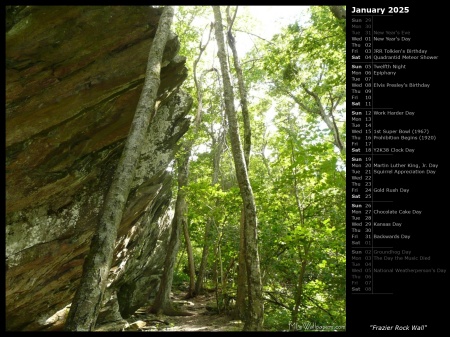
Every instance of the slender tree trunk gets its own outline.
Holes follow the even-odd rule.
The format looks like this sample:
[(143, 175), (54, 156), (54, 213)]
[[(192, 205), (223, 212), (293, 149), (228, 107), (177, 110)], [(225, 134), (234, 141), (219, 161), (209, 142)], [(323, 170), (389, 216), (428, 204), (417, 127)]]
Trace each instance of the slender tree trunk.
[(303, 290), (304, 276), (305, 274), (307, 261), (304, 259), (301, 264), (301, 268), (299, 274), (298, 281), (296, 289), (295, 298), (294, 297), (295, 303), (294, 308), (292, 312), (291, 317), (292, 326), (296, 326), (298, 321), (298, 315), (299, 309), (302, 299)]
[(178, 189), (174, 216), (172, 222), (172, 227), (170, 239), (164, 264), (164, 268), (158, 291), (152, 306), (148, 312), (158, 314), (162, 313), (166, 315), (178, 315), (185, 316), (192, 314), (185, 312), (180, 312), (174, 309), (170, 300), (170, 294), (172, 286), (174, 266), (180, 243), (180, 234), (187, 209), (185, 195), (186, 193), (183, 187), (186, 186), (188, 174), (187, 165), (189, 158), (189, 153), (181, 156), (177, 159), (178, 173)]
[(257, 240), (257, 220), (256, 209), (252, 189), (248, 177), (243, 148), (240, 140), (238, 123), (234, 107), (234, 97), (226, 57), (221, 13), (219, 6), (212, 6), (214, 11), (215, 21), (215, 34), (218, 47), (218, 54), (220, 62), (223, 79), (225, 108), (227, 115), (229, 127), (229, 132), (236, 174), (244, 206), (246, 228), (245, 229), (246, 257), (247, 276), (249, 304), (249, 314), (244, 326), (244, 330), (249, 330), (254, 331), (261, 330), (263, 325), (264, 303), (262, 293), (262, 289), (259, 258)]
[[(195, 289), (195, 294), (197, 295), (203, 293), (203, 284), (204, 276), (207, 264), (209, 252), (209, 248), (211, 244), (211, 232), (213, 221), (211, 217), (207, 222), (205, 226), (205, 232), (204, 236), (203, 243), (202, 257), (198, 273), (197, 278)], [(219, 171), (220, 159), (222, 154), (224, 138), (221, 134), (216, 142), (213, 137), (213, 148), (214, 152), (213, 161), (213, 174), (211, 184), (214, 185), (219, 181)]]
[(114, 248), (118, 230), (128, 196), (145, 135), (155, 107), (155, 102), (160, 83), (161, 61), (168, 37), (173, 16), (173, 7), (167, 6), (163, 11), (149, 55), (145, 82), (127, 140), (114, 176), (114, 179), (106, 197), (97, 231), (92, 239), (89, 253), (84, 264), (80, 284), (74, 297), (65, 326), (66, 331), (89, 331), (94, 329), (101, 306), (113, 257)]
[(165, 259), (163, 273), (160, 281), (160, 285), (156, 296), (152, 306), (149, 311), (150, 313), (170, 315), (174, 315), (175, 311), (170, 300), (170, 294), (172, 286), (174, 265), (179, 246), (179, 240), (181, 225), (178, 216), (185, 205), (179, 202), (177, 197), (176, 207), (172, 224), (171, 234), (169, 244), (167, 248), (167, 253)]
[[(204, 46), (200, 40), (199, 47), (199, 53), (197, 58), (194, 62), (193, 67), (194, 82), (196, 87), (198, 104), (196, 119), (196, 130), (201, 122), (203, 103), (202, 105), (203, 94), (201, 85), (203, 81), (197, 79), (197, 66), (201, 58), (202, 54), (206, 48), (210, 40), (211, 34), (213, 28), (213, 24), (211, 24), (207, 40)], [(209, 239), (211, 227), (211, 220), (208, 220), (205, 227), (204, 242), (201, 261), (197, 278), (192, 295), (195, 296), (201, 293), (203, 289), (203, 282), (204, 274), (206, 266), (209, 249)], [(213, 184), (217, 183), (216, 182), (214, 176), (213, 178)], [(214, 71), (212, 69), (208, 71)]]
[[(233, 35), (231, 30), (237, 11), (237, 7), (232, 19), (229, 13), (229, 7), (227, 7), (227, 20), (228, 24), (227, 41), (232, 51), (234, 66), (237, 74), (240, 99), (240, 103), (242, 111), (244, 131), (244, 154), (247, 171), (249, 170), (249, 160), (251, 148), (251, 130), (250, 121), (247, 98), (247, 94), (243, 78), (243, 74), (238, 55)], [(246, 247), (245, 242), (245, 235), (246, 221), (244, 209), (241, 210), (240, 232), (239, 264), (238, 275), (236, 301), (236, 315), (241, 319), (246, 320), (246, 316), (247, 308), (246, 304), (247, 292), (246, 282), (247, 276), (247, 270), (245, 266)]]
[(182, 260), (184, 256), (184, 250), (181, 255), (178, 259), (178, 261), (176, 265), (174, 271), (175, 269), (175, 272), (179, 273), (180, 271), (180, 265)]
[[(244, 131), (244, 153), (245, 161), (247, 168), (247, 172), (249, 169), (249, 160), (251, 148), (251, 134), (250, 115), (248, 107), (247, 92), (244, 81), (242, 68), (241, 67), (240, 62), (235, 43), (235, 40), (231, 31), (235, 16), (232, 19), (229, 14), (229, 6), (227, 9), (228, 14), (227, 19), (229, 28), (227, 34), (227, 40), (230, 47), (232, 51), (233, 57), (234, 66), (236, 71), (238, 81), (238, 85), (240, 97), (240, 103), (242, 111)], [(237, 13), (237, 7), (235, 13)]]
[(223, 263), (220, 244), (221, 240), (220, 239), (218, 246), (218, 255), (220, 270), (221, 289), (221, 293), (223, 306), (225, 313), (227, 310), (227, 296), (226, 281), (224, 277)]
[(203, 240), (204, 243), (202, 253), (202, 257), (198, 272), (195, 288), (195, 294), (198, 295), (202, 293), (203, 291), (203, 280), (207, 263), (207, 260), (209, 252), (210, 233), (211, 229), (211, 225), (212, 219), (208, 219), (208, 220), (205, 226), (205, 232)]
[(236, 301), (235, 316), (240, 319), (244, 321), (246, 320), (247, 306), (247, 277), (245, 257), (245, 219), (244, 210), (242, 209), (241, 211), (240, 228), (239, 232), (240, 236), (239, 248), (238, 261), (238, 271), (237, 284)]
[[(221, 242), (223, 237), (223, 233), (216, 225), (217, 236), (218, 234), (218, 239), (216, 244), (214, 269), (215, 271), (214, 277), (215, 279), (215, 285), (216, 301), (219, 315), (223, 308), (226, 312), (225, 299), (226, 301), (226, 285), (224, 281), (224, 277), (223, 264), (221, 252)], [(219, 286), (219, 282), (218, 280), (220, 276), (220, 288), (221, 286), (220, 293), (218, 288)]]
[(217, 311), (219, 315), (221, 311), (220, 306), (219, 296), (218, 287), (218, 246), (216, 246), (214, 260), (214, 270), (213, 274), (214, 284), (214, 288), (216, 301)]
[(185, 238), (188, 261), (189, 277), (190, 279), (188, 292), (186, 296), (187, 299), (192, 297), (194, 296), (195, 288), (195, 267), (192, 247), (190, 239), (188, 225), (187, 221), (186, 216), (182, 218), (184, 237)]
[[(186, 298), (190, 298), (195, 296), (197, 292), (195, 282), (195, 267), (194, 260), (187, 221), (187, 211), (180, 216), (182, 216), (183, 230), (188, 258), (189, 275), (190, 279), (189, 288)], [(211, 33), (213, 26), (211, 25), (207, 41), (205, 45), (202, 45), (202, 41), (200, 41), (199, 50), (199, 54), (193, 65), (194, 69), (194, 80), (197, 90), (197, 96), (198, 102), (197, 113), (195, 119), (195, 125), (194, 136), (196, 135), (202, 118), (202, 95), (201, 82), (197, 78), (197, 65), (201, 58), (203, 52), (206, 48), (209, 42)], [(189, 175), (189, 160), (194, 142), (194, 138), (185, 141), (184, 152), (184, 159), (182, 162), (183, 167), (181, 170), (186, 172), (184, 183), (183, 181), (184, 186), (187, 186)], [(185, 197), (184, 192), (181, 197)]]
[(299, 256), (301, 263), (301, 267), (298, 278), (294, 299), (295, 305), (294, 303), (294, 308), (291, 315), (291, 321), (293, 326), (296, 326), (298, 321), (298, 316), (300, 305), (302, 300), (303, 292), (303, 287), (306, 270), (307, 263), (308, 263), (310, 247), (311, 247), (312, 241), (308, 241), (310, 242), (304, 247), (304, 254), (301, 253), (301, 247), (298, 247)]
[[(184, 151), (178, 158), (178, 191), (173, 225), (174, 227), (172, 234), (174, 239), (178, 240), (180, 228), (182, 227), (186, 244), (186, 248), (188, 257), (188, 264), (190, 281), (189, 288), (186, 298), (192, 298), (195, 294), (195, 267), (187, 220), (187, 213), (186, 194), (183, 188), (188, 185), (189, 173), (189, 161), (194, 141), (194, 138), (185, 140)], [(166, 258), (167, 274), (165, 270), (163, 275), (167, 280), (170, 276), (170, 281), (169, 290), (165, 289), (168, 286), (161, 284), (161, 285), (153, 306), (151, 310), (154, 312), (175, 312), (169, 302), (168, 295), (170, 292), (173, 276), (173, 268), (170, 267), (170, 258)], [(200, 40), (199, 53), (198, 57), (194, 63), (194, 80), (197, 88), (198, 106), (194, 124), (195, 126), (194, 135), (196, 135), (202, 116), (202, 96), (201, 85), (197, 78), (196, 73), (197, 65), (200, 60), (201, 56), (209, 41), (212, 28), (212, 26), (207, 41), (203, 47)], [(174, 242), (169, 246), (168, 255), (174, 254), (174, 260), (178, 252), (178, 242)]]
[[(307, 264), (309, 257), (309, 250), (313, 241), (309, 241), (307, 245), (303, 246), (304, 248), (304, 254), (302, 254), (302, 248), (300, 245), (298, 248), (299, 259), (301, 266), (296, 287), (294, 298), (294, 309), (292, 310), (291, 317), (292, 326), (297, 326), (299, 309), (302, 300), (304, 279)], [(292, 176), (293, 174), (293, 190), (296, 201), (297, 209), (301, 226), (304, 226), (305, 223), (304, 208), (302, 204), (302, 199), (299, 192), (299, 183), (297, 179), (297, 170), (294, 164), (295, 160), (295, 153), (294, 148), (293, 141), (291, 141), (291, 149), (290, 162), (293, 169)], [(293, 126), (289, 116), (288, 119), (289, 126)], [(291, 134), (296, 134), (294, 129), (290, 128)], [(291, 230), (294, 230), (294, 226), (292, 226)]]
[[(222, 282), (223, 289), (228, 289), (228, 282), (230, 274), (231, 273), (236, 261), (236, 258), (233, 258), (228, 265), (223, 274), (223, 284)], [(227, 290), (226, 290), (224, 301), (224, 307), (227, 312), (229, 312), (230, 308), (229, 309), (231, 297)], [(233, 280), (230, 286), (232, 289), (234, 285), (234, 284)]]

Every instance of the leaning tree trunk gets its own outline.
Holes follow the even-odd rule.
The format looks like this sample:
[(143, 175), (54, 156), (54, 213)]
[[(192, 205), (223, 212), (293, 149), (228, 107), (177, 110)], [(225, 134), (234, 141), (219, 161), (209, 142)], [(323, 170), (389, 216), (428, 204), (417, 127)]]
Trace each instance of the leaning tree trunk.
[(186, 312), (181, 312), (174, 309), (170, 300), (170, 293), (172, 286), (174, 266), (179, 247), (181, 229), (183, 225), (182, 222), (187, 209), (185, 196), (186, 192), (183, 187), (186, 185), (188, 175), (187, 168), (187, 162), (189, 159), (189, 154), (184, 154), (178, 158), (178, 189), (174, 215), (172, 222), (172, 229), (164, 264), (164, 268), (158, 291), (152, 306), (149, 310), (150, 313), (170, 315), (173, 316), (177, 315), (184, 316), (193, 315)]
[(108, 275), (112, 262), (115, 242), (117, 238), (117, 234), (131, 186), (144, 138), (154, 111), (156, 98), (160, 83), (161, 61), (168, 37), (173, 16), (173, 7), (166, 6), (163, 12), (151, 48), (148, 59), (146, 77), (144, 85), (127, 140), (114, 176), (114, 179), (105, 200), (97, 230), (92, 239), (89, 253), (84, 264), (80, 284), (74, 297), (65, 326), (66, 331), (89, 331), (94, 328), (102, 303), (104, 293), (106, 288)]
[[(251, 135), (250, 116), (248, 108), (247, 93), (243, 78), (243, 74), (238, 55), (235, 43), (235, 40), (231, 31), (237, 11), (237, 6), (232, 19), (229, 12), (230, 7), (228, 5), (227, 10), (227, 21), (228, 25), (227, 40), (232, 51), (235, 70), (237, 75), (240, 98), (240, 103), (242, 111), (244, 132), (244, 154), (247, 171), (249, 171), (249, 160), (251, 148)], [(236, 306), (235, 315), (241, 319), (246, 320), (246, 313), (248, 310), (246, 305), (247, 293), (246, 278), (247, 280), (247, 271), (245, 265), (246, 248), (245, 241), (245, 235), (246, 221), (244, 209), (241, 210), (240, 231), (239, 260), (236, 301)]]
[(239, 134), (239, 130), (237, 118), (234, 106), (234, 97), (225, 52), (225, 45), (223, 33), (222, 19), (219, 6), (212, 6), (214, 11), (215, 21), (215, 34), (218, 47), (218, 53), (223, 79), (225, 108), (229, 124), (229, 132), (236, 174), (244, 206), (246, 230), (245, 231), (246, 259), (249, 306), (248, 319), (245, 321), (244, 330), (261, 330), (263, 325), (264, 302), (263, 301), (259, 259), (257, 240), (257, 221), (256, 208), (253, 194), (247, 172), (243, 150)]

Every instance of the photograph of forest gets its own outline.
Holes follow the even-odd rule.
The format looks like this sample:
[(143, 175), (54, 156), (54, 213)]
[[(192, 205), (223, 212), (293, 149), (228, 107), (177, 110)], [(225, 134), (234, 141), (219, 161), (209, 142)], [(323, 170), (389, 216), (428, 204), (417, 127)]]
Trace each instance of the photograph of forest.
[(6, 6), (6, 331), (346, 331), (346, 6)]

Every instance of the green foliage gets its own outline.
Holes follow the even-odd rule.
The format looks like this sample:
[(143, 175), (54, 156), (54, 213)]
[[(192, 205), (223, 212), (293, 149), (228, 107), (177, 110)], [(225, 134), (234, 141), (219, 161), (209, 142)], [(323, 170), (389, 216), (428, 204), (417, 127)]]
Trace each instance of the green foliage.
[(289, 331), (290, 317), (290, 312), (288, 309), (282, 308), (270, 304), (265, 306), (265, 321), (264, 323), (267, 330), (274, 331)]
[(267, 84), (273, 97), (287, 97), (293, 100), (301, 111), (309, 115), (309, 122), (317, 121), (322, 108), (325, 113), (333, 116), (344, 141), (345, 139), (345, 126), (343, 122), (345, 118), (345, 83), (346, 79), (345, 62), (346, 58), (345, 35), (339, 21), (334, 18), (327, 6), (310, 6), (311, 17), (309, 22), (303, 23), (297, 22), (288, 26), (279, 34), (274, 36), (271, 43), (262, 43), (249, 55), (248, 59), (261, 60), (260, 67), (248, 67), (249, 77)]
[(174, 285), (179, 287), (181, 285), (187, 284), (189, 281), (189, 276), (186, 274), (187, 273), (174, 271), (173, 278), (173, 283)]
[[(334, 116), (341, 133), (345, 136), (345, 35), (340, 24), (325, 7), (310, 7), (310, 18), (307, 23), (297, 22), (288, 26), (269, 43), (260, 41), (242, 62), (246, 85), (249, 90), (249, 104), (252, 132), (252, 151), (250, 159), (249, 176), (256, 202), (259, 227), (258, 240), (265, 299), (265, 327), (270, 330), (289, 330), (296, 304), (300, 306), (297, 315), (298, 322), (314, 322), (318, 325), (345, 325), (345, 171), (340, 158), (331, 140), (330, 132), (317, 113), (322, 106), (326, 113)], [(189, 185), (184, 189), (187, 193), (189, 229), (197, 268), (200, 262), (206, 225), (210, 220), (212, 224), (212, 238), (207, 268), (207, 287), (214, 287), (214, 270), (218, 274), (219, 302), (236, 291), (240, 215), (242, 202), (236, 180), (232, 155), (226, 138), (223, 144), (219, 162), (214, 165), (222, 133), (228, 128), (223, 111), (222, 90), (218, 72), (210, 70), (218, 65), (213, 51), (206, 52), (199, 63), (197, 77), (202, 76), (203, 116), (200, 128), (185, 137), (195, 141), (190, 166)], [(197, 99), (192, 77), (192, 66), (198, 54), (200, 39), (205, 43), (212, 10), (207, 6), (179, 6), (177, 14), (176, 30), (182, 43), (182, 53), (187, 56), (190, 75), (184, 86)], [(244, 20), (238, 14), (246, 12), (239, 9), (235, 26), (244, 31), (251, 20)], [(187, 276), (180, 267), (174, 277), (174, 283), (188, 283)], [(307, 92), (305, 88), (315, 93), (321, 104)], [(223, 268), (225, 280), (220, 279), (220, 262)], [(196, 113), (198, 102), (195, 98), (192, 116)], [(179, 265), (183, 266), (188, 262), (183, 255)], [(212, 184), (214, 174), (218, 175), (217, 183)], [(220, 245), (221, 257), (219, 261), (218, 250)], [(304, 275), (300, 270), (304, 264)]]

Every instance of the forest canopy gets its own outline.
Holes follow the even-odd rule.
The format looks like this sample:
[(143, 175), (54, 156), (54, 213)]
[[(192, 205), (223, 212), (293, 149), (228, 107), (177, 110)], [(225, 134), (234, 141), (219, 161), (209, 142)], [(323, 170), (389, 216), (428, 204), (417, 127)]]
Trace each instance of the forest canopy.
[[(257, 19), (252, 18), (251, 8), (230, 6), (221, 8), (224, 36), (228, 39), (226, 53), (241, 141), (247, 164), (247, 170), (257, 212), (257, 242), (264, 309), (264, 328), (271, 330), (288, 330), (308, 322), (326, 326), (345, 326), (345, 80), (345, 17), (338, 18), (328, 6), (303, 7), (293, 21), (284, 23), (278, 32), (269, 38), (258, 34)], [(183, 86), (195, 98), (192, 118), (196, 123), (187, 136), (192, 143), (189, 171), (189, 182), (185, 188), (188, 207), (187, 222), (196, 274), (204, 278), (203, 286), (215, 290), (218, 310), (234, 313), (244, 320), (249, 308), (239, 289), (245, 289), (247, 283), (239, 279), (242, 275), (239, 236), (242, 221), (240, 189), (234, 166), (224, 92), (223, 70), (217, 57), (218, 49), (213, 30), (217, 25), (209, 6), (181, 6), (176, 9), (175, 29), (182, 43), (182, 54), (187, 57), (191, 75)], [(179, 253), (174, 276), (177, 284), (189, 283), (189, 263), (184, 244)], [(269, 16), (258, 20), (271, 20)], [(237, 52), (233, 52), (233, 42)]]

